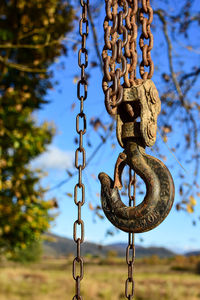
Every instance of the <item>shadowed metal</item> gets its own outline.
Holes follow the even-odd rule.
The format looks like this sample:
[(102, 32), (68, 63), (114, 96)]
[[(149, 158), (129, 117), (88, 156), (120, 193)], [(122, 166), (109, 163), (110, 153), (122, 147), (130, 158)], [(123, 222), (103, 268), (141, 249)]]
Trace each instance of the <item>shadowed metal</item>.
[[(119, 159), (116, 165), (115, 174), (115, 184), (113, 181), (106, 173), (100, 173), (99, 177), (101, 184), (101, 196), (102, 208), (106, 216), (113, 225), (126, 232), (130, 232), (139, 233), (151, 230), (160, 224), (167, 216), (172, 206), (174, 199), (174, 185), (172, 177), (167, 167), (158, 159), (148, 155), (145, 152), (144, 147), (140, 146), (132, 140), (128, 140), (126, 147), (124, 152), (120, 154)], [(122, 188), (121, 181), (121, 174), (126, 164), (130, 166), (143, 180), (146, 186), (146, 194), (141, 204), (134, 207), (127, 207), (121, 200), (118, 189)]]

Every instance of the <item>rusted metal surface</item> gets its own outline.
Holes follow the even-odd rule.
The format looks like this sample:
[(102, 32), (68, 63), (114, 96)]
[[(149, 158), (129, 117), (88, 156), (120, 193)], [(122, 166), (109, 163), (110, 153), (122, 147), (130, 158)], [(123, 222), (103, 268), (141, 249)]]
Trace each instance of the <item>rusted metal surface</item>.
[[(142, 60), (140, 64), (140, 73), (142, 80), (151, 79), (154, 71), (154, 65), (151, 56), (151, 51), (153, 47), (153, 37), (150, 26), (153, 20), (153, 11), (150, 5), (150, 0), (142, 0), (142, 7), (138, 7), (139, 0), (105, 0), (106, 8), (106, 16), (104, 22), (104, 39), (105, 43), (102, 54), (104, 68), (103, 89), (105, 96), (105, 105), (109, 114), (116, 115), (117, 111), (117, 106), (119, 106), (122, 101), (123, 93), (123, 88), (128, 88), (136, 84), (137, 80), (136, 75), (136, 69), (138, 60), (137, 47), (137, 37), (138, 33), (137, 18), (139, 12), (139, 21), (142, 26), (142, 33), (139, 40), (139, 45), (142, 52)], [(146, 14), (149, 17), (145, 17)]]
[[(103, 88), (105, 95), (105, 103), (108, 113), (116, 115), (117, 125), (117, 138), (119, 143), (125, 150), (119, 155), (115, 168), (114, 183), (106, 173), (99, 174), (99, 178), (102, 186), (101, 192), (102, 206), (105, 213), (109, 220), (117, 227), (128, 232), (142, 232), (150, 230), (157, 226), (162, 222), (169, 212), (173, 203), (174, 197), (174, 187), (173, 180), (169, 171), (165, 165), (159, 160), (146, 154), (145, 149), (146, 146), (153, 146), (156, 140), (157, 118), (160, 112), (161, 106), (159, 95), (154, 83), (150, 80), (154, 71), (154, 66), (151, 57), (151, 51), (153, 47), (153, 36), (151, 32), (151, 24), (153, 20), (153, 10), (150, 4), (150, 0), (142, 0), (139, 8), (140, 1), (126, 0), (106, 0), (106, 15), (104, 23), (105, 35), (105, 44), (103, 52), (104, 69)], [(146, 195), (142, 203), (136, 207), (126, 207), (121, 201), (118, 190), (122, 187), (121, 176), (126, 164), (137, 173), (144, 181), (146, 185)], [(140, 70), (141, 79), (136, 78), (137, 56), (136, 44), (137, 32), (137, 16), (139, 12), (139, 21), (142, 26), (142, 33), (139, 40), (139, 45), (142, 52), (142, 59), (139, 70)], [(121, 69), (115, 66), (121, 63)], [(122, 83), (121, 78), (125, 81)]]
[[(134, 273), (135, 253), (135, 244), (134, 233), (129, 232), (128, 235), (128, 244), (126, 250), (126, 261), (128, 269), (128, 276), (125, 282), (125, 297), (130, 300), (133, 299), (134, 295), (135, 284), (134, 279)], [(135, 171), (133, 176), (131, 168), (129, 168), (129, 179), (128, 190), (129, 202), (129, 206), (135, 207), (136, 203), (136, 175)], [(132, 191), (133, 188), (133, 193)]]
[[(121, 107), (118, 108), (117, 121), (117, 138), (120, 145), (124, 148), (124, 144), (123, 140), (132, 137), (136, 137), (141, 136), (143, 140), (145, 146), (153, 146), (156, 140), (157, 120), (158, 115), (161, 109), (161, 104), (158, 92), (152, 80), (147, 80), (143, 81), (140, 81), (140, 83), (129, 88), (124, 89), (123, 100), (124, 109)], [(141, 118), (140, 122), (135, 122), (138, 116)]]
[[(103, 49), (102, 55), (104, 67), (103, 90), (105, 94), (105, 103), (108, 114), (115, 115), (117, 111), (116, 107), (122, 102), (123, 92), (123, 88), (131, 86), (136, 78), (137, 54), (136, 46), (137, 32), (137, 23), (136, 23), (138, 8), (138, 0), (125, 0), (121, 1), (113, 0), (105, 0), (106, 8), (106, 16), (104, 22), (104, 37), (105, 45)], [(123, 84), (120, 80), (123, 79)]]
[[(76, 117), (76, 130), (79, 137), (79, 145), (75, 153), (75, 166), (78, 171), (78, 181), (74, 188), (74, 201), (77, 207), (77, 212), (78, 216), (76, 221), (74, 222), (73, 231), (73, 238), (77, 246), (76, 255), (73, 261), (72, 270), (72, 274), (75, 281), (75, 294), (73, 300), (82, 300), (80, 285), (83, 278), (84, 272), (84, 263), (83, 259), (81, 255), (81, 245), (84, 240), (84, 223), (81, 217), (81, 209), (85, 202), (85, 186), (82, 180), (82, 172), (86, 165), (86, 152), (83, 145), (83, 137), (86, 132), (86, 116), (84, 112), (84, 102), (87, 98), (87, 87), (88, 85), (86, 76), (85, 71), (88, 65), (88, 52), (86, 48), (86, 41), (88, 34), (88, 23), (87, 14), (88, 10), (89, 0), (80, 0), (80, 4), (82, 8), (82, 15), (79, 24), (79, 32), (81, 37), (82, 43), (81, 47), (78, 53), (78, 64), (81, 70), (81, 77), (78, 82), (77, 89), (77, 97), (80, 102), (80, 111)], [(78, 236), (78, 227), (80, 227), (80, 236)], [(79, 201), (78, 198), (78, 194), (80, 194)]]
[[(151, 56), (151, 51), (153, 47), (153, 35), (150, 28), (153, 20), (153, 10), (150, 4), (150, 0), (105, 0), (106, 8), (106, 16), (104, 22), (104, 28), (105, 32), (104, 36), (105, 44), (102, 55), (104, 66), (103, 89), (105, 96), (105, 105), (108, 113), (115, 116), (117, 123), (116, 131), (119, 144), (124, 148), (124, 152), (119, 155), (115, 166), (114, 181), (105, 173), (99, 173), (99, 179), (101, 183), (101, 197), (102, 207), (107, 218), (118, 228), (129, 233), (126, 254), (126, 260), (128, 267), (128, 277), (125, 283), (125, 297), (132, 300), (134, 296), (134, 284), (133, 273), (135, 256), (134, 233), (149, 231), (159, 225), (167, 216), (172, 206), (174, 199), (174, 184), (170, 173), (166, 166), (159, 160), (145, 153), (145, 146), (153, 146), (156, 140), (157, 118), (160, 112), (161, 106), (159, 95), (154, 83), (150, 80), (153, 75), (154, 69), (154, 65)], [(129, 178), (129, 206), (125, 206), (120, 197), (119, 191), (122, 187), (122, 173), (126, 165), (130, 167)], [(146, 194), (141, 204), (136, 206), (135, 200), (136, 180), (136, 174), (139, 175), (146, 185)], [(142, 53), (142, 60), (139, 66), (140, 80), (136, 76), (136, 69), (138, 62), (137, 47), (138, 21), (142, 26), (142, 33), (139, 39), (139, 46)], [(131, 189), (133, 185), (135, 192), (131, 196)], [(134, 170), (134, 177), (130, 174)]]
[[(153, 33), (152, 35), (150, 26), (153, 20), (153, 10), (150, 4), (150, 0), (142, 0), (142, 8), (140, 9), (139, 18), (142, 25), (142, 34), (141, 34), (139, 42), (140, 48), (142, 52), (142, 61), (140, 65), (140, 74), (142, 78), (142, 79), (146, 80), (147, 79), (151, 79), (153, 75), (154, 71), (154, 66), (153, 62), (151, 58), (151, 51), (153, 47)], [(149, 67), (149, 72), (145, 71), (145, 67)], [(148, 18), (144, 17), (144, 14), (148, 14)], [(149, 41), (149, 44), (145, 44), (145, 40)]]
[[(109, 220), (118, 228), (126, 232), (130, 232), (139, 233), (151, 230), (160, 224), (167, 216), (172, 206), (174, 199), (174, 184), (170, 173), (166, 166), (158, 159), (146, 154), (143, 147), (131, 139), (128, 139), (126, 143), (125, 152), (126, 156), (125, 161), (121, 161), (124, 167), (125, 163), (141, 177), (146, 186), (146, 194), (141, 204), (135, 207), (127, 207), (121, 200), (118, 189), (122, 185), (115, 186), (113, 181), (106, 173), (100, 173), (99, 177), (101, 184), (101, 195), (102, 209)], [(119, 178), (121, 175), (120, 164), (118, 167), (119, 171)], [(120, 183), (120, 180), (115, 181)]]

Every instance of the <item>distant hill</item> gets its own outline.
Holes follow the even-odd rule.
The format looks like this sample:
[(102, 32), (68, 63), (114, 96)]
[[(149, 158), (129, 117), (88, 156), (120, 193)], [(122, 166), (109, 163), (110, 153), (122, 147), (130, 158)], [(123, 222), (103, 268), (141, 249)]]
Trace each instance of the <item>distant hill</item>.
[(200, 256), (200, 251), (193, 251), (185, 253), (185, 256)]
[[(44, 255), (49, 256), (56, 256), (54, 257), (64, 256), (68, 255), (72, 253), (75, 253), (76, 249), (76, 245), (72, 239), (70, 239), (51, 234), (48, 234), (50, 238), (51, 238), (55, 241), (44, 241), (43, 245)], [(82, 255), (90, 254), (93, 255), (98, 255), (106, 256), (107, 253), (111, 250), (113, 250), (113, 248), (108, 246), (104, 246), (93, 243), (88, 242), (84, 242), (81, 249)], [(121, 255), (123, 251), (119, 251), (119, 255)]]
[[(136, 255), (138, 258), (152, 256), (152, 255), (156, 255), (160, 257), (161, 258), (168, 257), (172, 257), (177, 254), (175, 253), (170, 250), (163, 247), (144, 247), (136, 245), (135, 247)], [(127, 246), (127, 244), (125, 243), (116, 243), (114, 244), (108, 245), (117, 251), (119, 251), (126, 248)]]
[[(55, 241), (44, 241), (43, 245), (44, 255), (47, 256), (57, 257), (69, 255), (71, 253), (75, 253), (76, 249), (76, 246), (73, 240), (63, 237), (58, 236), (53, 234), (48, 234), (49, 238)], [(82, 255), (90, 254), (100, 256), (106, 256), (109, 251), (113, 250), (117, 252), (118, 256), (124, 257), (127, 245), (126, 243), (117, 243), (106, 246), (99, 245), (94, 243), (84, 242), (82, 246)], [(136, 255), (138, 258), (142, 257), (146, 257), (154, 255), (161, 257), (171, 257), (177, 254), (165, 248), (161, 247), (148, 247), (136, 246)]]

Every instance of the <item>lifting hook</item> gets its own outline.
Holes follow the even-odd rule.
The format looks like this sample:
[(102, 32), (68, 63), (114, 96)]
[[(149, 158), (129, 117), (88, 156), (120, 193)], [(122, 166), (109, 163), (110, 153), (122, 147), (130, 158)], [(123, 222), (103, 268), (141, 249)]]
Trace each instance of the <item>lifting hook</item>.
[[(126, 232), (140, 233), (148, 231), (159, 225), (167, 216), (170, 211), (173, 204), (175, 191), (173, 179), (168, 169), (160, 160), (145, 153), (145, 146), (152, 146), (155, 142), (156, 137), (157, 117), (160, 111), (160, 100), (155, 86), (151, 80), (141, 82), (136, 86), (124, 90), (123, 104), (118, 108), (117, 123), (117, 137), (120, 144), (124, 149), (124, 152), (120, 153), (115, 166), (114, 181), (105, 173), (99, 173), (99, 179), (101, 183), (101, 198), (102, 208), (106, 216), (113, 225)], [(123, 168), (127, 165), (139, 175), (146, 185), (146, 194), (142, 202), (138, 205), (134, 207), (127, 207), (121, 200), (119, 191), (122, 187), (122, 177)], [(141, 115), (141, 123), (136, 122), (136, 116)]]
[[(106, 173), (99, 173), (99, 179), (101, 183), (101, 200), (104, 213), (113, 225), (126, 232), (130, 232), (139, 233), (151, 230), (160, 224), (167, 216), (172, 206), (174, 198), (174, 185), (172, 177), (167, 167), (158, 159), (146, 154), (143, 147), (132, 141), (128, 141), (126, 150), (119, 155), (115, 169), (115, 178), (114, 182)], [(121, 176), (125, 165), (129, 165), (143, 180), (146, 186), (146, 194), (142, 203), (135, 207), (127, 207), (121, 200), (118, 189), (122, 188)]]

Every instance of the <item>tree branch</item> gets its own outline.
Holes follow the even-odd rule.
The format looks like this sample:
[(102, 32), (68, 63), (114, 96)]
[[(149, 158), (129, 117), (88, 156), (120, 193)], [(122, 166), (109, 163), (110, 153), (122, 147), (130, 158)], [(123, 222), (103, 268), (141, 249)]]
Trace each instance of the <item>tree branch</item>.
[(200, 68), (198, 68), (198, 69), (192, 72), (186, 74), (182, 76), (181, 80), (180, 81), (180, 85), (182, 85), (184, 81), (191, 77), (195, 77), (199, 75), (200, 73)]
[(33, 45), (23, 44), (6, 44), (0, 45), (0, 49), (21, 49), (19, 48), (26, 49), (39, 49), (51, 46), (55, 44), (60, 44), (60, 42), (64, 39), (60, 39), (58, 40), (54, 40), (56, 41), (49, 42), (42, 44)]
[(92, 29), (93, 36), (95, 49), (97, 56), (99, 60), (101, 70), (103, 73), (103, 65), (101, 56), (100, 51), (98, 44), (98, 40), (97, 36), (96, 29), (93, 19), (90, 9), (89, 7), (88, 10), (88, 15)]
[(172, 45), (171, 41), (169, 37), (167, 26), (167, 23), (165, 19), (162, 11), (160, 10), (156, 10), (154, 13), (158, 15), (159, 18), (163, 25), (163, 29), (164, 33), (168, 48), (168, 54), (169, 66), (173, 82), (175, 86), (177, 92), (179, 96), (179, 98), (183, 106), (185, 107), (186, 105), (184, 101), (184, 97), (180, 86), (175, 73), (174, 70), (173, 66), (172, 49)]
[[(169, 66), (172, 78), (174, 85), (179, 97), (181, 103), (187, 112), (192, 123), (194, 128), (194, 143), (196, 150), (197, 154), (198, 152), (198, 130), (196, 122), (192, 114), (188, 105), (184, 100), (186, 95), (189, 90), (190, 89), (186, 89), (185, 93), (182, 92), (181, 87), (177, 79), (175, 72), (174, 73), (172, 54), (172, 44), (168, 34), (167, 23), (164, 17), (163, 12), (162, 10), (156, 10), (154, 13), (158, 15), (159, 18), (163, 25), (163, 29), (168, 48), (168, 54)], [(199, 159), (197, 155), (196, 172), (197, 173), (198, 173)], [(198, 72), (197, 77), (199, 73), (200, 72)]]
[(10, 62), (2, 57), (1, 55), (0, 58), (0, 62), (1, 62), (5, 65), (11, 68), (17, 69), (17, 70), (26, 72), (37, 73), (46, 73), (47, 70), (46, 69), (42, 69), (32, 68), (22, 65), (15, 63)]

